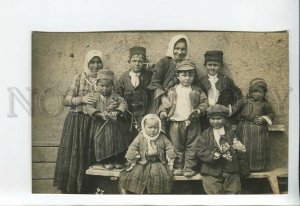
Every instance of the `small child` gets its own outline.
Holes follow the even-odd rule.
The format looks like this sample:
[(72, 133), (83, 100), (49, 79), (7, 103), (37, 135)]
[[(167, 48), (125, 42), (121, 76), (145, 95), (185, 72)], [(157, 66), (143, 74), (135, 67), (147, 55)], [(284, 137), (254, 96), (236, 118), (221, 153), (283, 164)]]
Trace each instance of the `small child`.
[(237, 194), (241, 193), (241, 189), (240, 176), (249, 176), (249, 168), (244, 154), (245, 150), (245, 146), (240, 143), (234, 135), (233, 132), (226, 127), (226, 123), (229, 113), (229, 109), (225, 106), (216, 104), (215, 106), (212, 106), (207, 109), (207, 115), (209, 119), (210, 127), (204, 131), (198, 139), (198, 142), (196, 146), (197, 155), (202, 162), (200, 173), (203, 177), (203, 185), (204, 189), (207, 194)]
[(256, 78), (250, 81), (249, 89), (249, 93), (248, 97), (237, 101), (236, 105), (232, 107), (232, 115), (237, 115), (239, 122), (236, 133), (241, 139), (247, 150), (246, 154), (249, 162), (251, 171), (262, 171), (267, 169), (269, 165), (270, 151), (269, 145), (268, 126), (272, 124), (272, 121), (274, 117), (274, 113), (270, 104), (265, 97), (267, 90), (267, 86), (266, 81), (260, 78)]
[(188, 60), (186, 60), (177, 64), (176, 68), (177, 76), (179, 83), (175, 86), (170, 88), (168, 92), (168, 98), (171, 103), (171, 109), (166, 109), (162, 104), (159, 111), (161, 119), (166, 118), (170, 122), (169, 135), (174, 146), (177, 156), (174, 167), (174, 175), (183, 175), (187, 177), (193, 176), (196, 173), (193, 168), (198, 164), (193, 146), (195, 143), (197, 135), (201, 134), (200, 116), (203, 116), (208, 106), (207, 102), (207, 98), (204, 92), (197, 86), (195, 81), (196, 71), (196, 67), (194, 63)]
[(125, 99), (128, 105), (128, 111), (130, 114), (130, 128), (135, 127), (134, 137), (138, 134), (137, 130), (140, 130), (140, 126), (142, 118), (148, 113), (148, 109), (150, 98), (150, 91), (147, 87), (151, 81), (152, 71), (148, 70), (144, 67), (146, 60), (146, 49), (143, 47), (136, 46), (129, 49), (129, 62), (127, 71), (123, 73), (117, 82), (116, 87), (116, 92)]
[(141, 194), (145, 192), (150, 193), (162, 194), (163, 193), (170, 193), (173, 185), (173, 163), (176, 156), (171, 142), (168, 139), (161, 131), (161, 121), (157, 115), (153, 114), (147, 114), (141, 122), (142, 130), (131, 144), (125, 156), (130, 164), (128, 168), (120, 173), (120, 188), (124, 189), (130, 192)]
[[(130, 143), (127, 132), (128, 128), (124, 128), (122, 120), (122, 116), (126, 109), (127, 105), (124, 99), (117, 94), (113, 92), (114, 80), (114, 73), (110, 70), (102, 70), (98, 73), (97, 80), (97, 88), (98, 92), (96, 92), (97, 101), (94, 103), (87, 106), (87, 111), (90, 116), (94, 118), (92, 123), (91, 130), (91, 148), (94, 148), (94, 151), (89, 155), (91, 160), (95, 158), (96, 163), (97, 162), (103, 163), (105, 168), (110, 169), (114, 168), (118, 169), (122, 168), (122, 164), (124, 160), (123, 157)], [(118, 105), (117, 107), (114, 105)]]

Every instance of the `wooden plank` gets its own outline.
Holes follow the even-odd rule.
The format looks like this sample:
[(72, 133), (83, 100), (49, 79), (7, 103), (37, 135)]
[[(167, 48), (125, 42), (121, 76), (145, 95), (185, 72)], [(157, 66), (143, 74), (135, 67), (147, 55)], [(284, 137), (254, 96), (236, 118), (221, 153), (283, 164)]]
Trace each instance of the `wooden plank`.
[(60, 194), (60, 191), (55, 188), (57, 187), (53, 187), (53, 179), (45, 179), (43, 180), (32, 180), (32, 193), (36, 193), (53, 194)]
[(48, 141), (46, 137), (45, 140), (46, 141), (32, 141), (32, 146), (35, 147), (49, 147), (47, 146), (52, 147), (58, 147), (60, 143), (61, 142), (55, 141)]
[(55, 163), (56, 161), (58, 151), (58, 147), (33, 147), (32, 150), (32, 161), (33, 163), (44, 162), (51, 162)]
[(54, 176), (55, 167), (55, 163), (32, 163), (32, 179), (46, 179), (53, 178)]

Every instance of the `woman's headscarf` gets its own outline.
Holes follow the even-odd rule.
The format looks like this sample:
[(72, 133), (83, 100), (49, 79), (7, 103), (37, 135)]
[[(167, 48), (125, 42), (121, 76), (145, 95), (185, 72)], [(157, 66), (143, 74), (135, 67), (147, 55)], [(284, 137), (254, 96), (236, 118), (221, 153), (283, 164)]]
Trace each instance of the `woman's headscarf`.
[(177, 35), (173, 36), (169, 43), (168, 48), (166, 55), (166, 56), (170, 57), (174, 59), (174, 49), (175, 45), (180, 39), (184, 39), (186, 42), (187, 49), (187, 53), (185, 57), (182, 59), (188, 59), (189, 46), (189, 42), (188, 38), (184, 35)]
[(104, 63), (103, 56), (103, 52), (98, 50), (90, 50), (86, 55), (86, 57), (84, 63), (84, 72), (88, 74), (90, 73), (90, 71), (88, 67), (88, 65), (92, 58), (96, 56), (100, 58), (102, 62), (103, 63)]
[[(162, 124), (160, 118), (155, 114), (148, 114), (145, 116), (144, 117), (141, 122), (142, 132), (144, 137), (146, 138), (147, 142), (150, 142), (150, 140), (154, 140), (157, 139), (162, 129)], [(157, 135), (153, 137), (150, 136), (146, 134), (145, 129), (145, 120), (147, 120), (148, 119), (154, 119), (158, 121), (159, 125), (159, 131)]]

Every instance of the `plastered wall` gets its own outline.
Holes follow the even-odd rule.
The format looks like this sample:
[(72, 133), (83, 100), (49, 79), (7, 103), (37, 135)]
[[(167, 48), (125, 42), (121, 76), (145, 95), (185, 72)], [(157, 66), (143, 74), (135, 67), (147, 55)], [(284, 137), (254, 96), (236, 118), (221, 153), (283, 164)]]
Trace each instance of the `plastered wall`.
[(244, 95), (247, 95), (249, 81), (253, 78), (258, 77), (264, 78), (268, 82), (269, 89), (267, 96), (277, 114), (273, 124), (285, 125), (286, 132), (271, 132), (272, 162), (273, 167), (282, 167), (287, 166), (288, 155), (288, 93), (289, 89), (288, 84), (288, 32), (262, 33), (240, 32), (119, 32), (107, 33), (103, 32), (87, 33), (53, 33), (33, 32), (32, 37), (32, 99), (33, 113), (32, 124), (33, 166), (33, 192), (56, 192), (53, 188), (49, 190), (53, 176), (57, 149), (60, 141), (63, 124), (69, 108), (63, 108), (62, 103), (63, 96), (76, 73), (83, 71), (83, 63), (87, 52), (92, 49), (98, 49), (105, 53), (104, 66), (114, 71), (117, 77), (126, 71), (128, 58), (129, 48), (137, 45), (146, 47), (148, 62), (155, 63), (166, 54), (168, 42), (174, 34), (185, 34), (190, 40), (189, 56), (193, 59), (198, 66), (201, 74), (206, 72), (203, 66), (204, 58), (203, 56), (206, 50), (224, 50), (224, 73), (230, 76), (241, 89)]

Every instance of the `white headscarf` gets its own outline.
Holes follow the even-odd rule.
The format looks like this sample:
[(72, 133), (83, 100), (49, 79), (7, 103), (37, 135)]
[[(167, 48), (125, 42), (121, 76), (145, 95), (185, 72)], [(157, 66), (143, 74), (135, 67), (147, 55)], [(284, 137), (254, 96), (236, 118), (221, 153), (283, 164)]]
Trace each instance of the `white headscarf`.
[[(157, 139), (162, 129), (162, 124), (160, 118), (155, 114), (148, 114), (145, 116), (144, 117), (141, 122), (142, 132), (144, 136), (147, 140), (148, 141)], [(150, 136), (146, 134), (145, 129), (145, 120), (147, 120), (148, 119), (154, 119), (158, 121), (159, 125), (159, 131), (157, 135), (153, 137)]]
[(90, 73), (90, 71), (88, 67), (88, 65), (92, 58), (96, 56), (100, 58), (102, 62), (103, 63), (104, 63), (103, 54), (103, 52), (98, 50), (90, 50), (86, 55), (86, 57), (84, 63), (84, 72), (88, 74)]
[(185, 39), (187, 48), (187, 53), (185, 57), (184, 58), (184, 59), (188, 59), (189, 43), (189, 42), (188, 38), (184, 35), (177, 35), (173, 36), (169, 43), (168, 48), (166, 55), (166, 56), (171, 57), (174, 59), (174, 48), (176, 43), (181, 39)]

